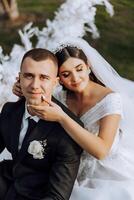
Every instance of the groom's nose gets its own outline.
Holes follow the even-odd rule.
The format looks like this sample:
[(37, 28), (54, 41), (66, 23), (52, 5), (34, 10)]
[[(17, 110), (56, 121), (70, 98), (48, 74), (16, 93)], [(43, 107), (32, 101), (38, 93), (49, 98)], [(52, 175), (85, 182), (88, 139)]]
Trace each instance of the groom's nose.
[(33, 89), (39, 89), (40, 88), (40, 84), (41, 84), (39, 79), (35, 77), (32, 81), (31, 84), (30, 84)]

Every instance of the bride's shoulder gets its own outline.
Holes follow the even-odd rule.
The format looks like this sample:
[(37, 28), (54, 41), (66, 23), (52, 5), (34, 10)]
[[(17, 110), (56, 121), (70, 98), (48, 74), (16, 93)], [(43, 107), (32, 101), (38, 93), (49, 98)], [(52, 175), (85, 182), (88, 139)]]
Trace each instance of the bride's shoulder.
[(110, 113), (114, 111), (118, 111), (122, 112), (123, 107), (122, 104), (122, 98), (120, 94), (120, 93), (112, 91), (112, 90), (108, 88), (100, 87), (99, 94), (98, 93), (99, 98), (98, 105), (100, 106), (98, 106), (102, 111), (103, 109), (106, 113)]
[(119, 93), (114, 91), (107, 87), (99, 86), (97, 90), (98, 91), (96, 96), (98, 96), (98, 101), (104, 100), (113, 103), (111, 102), (121, 101), (121, 97)]
[(93, 89), (93, 94), (95, 102), (98, 103), (102, 101), (108, 96), (112, 93), (114, 92), (109, 88), (102, 86), (98, 84), (95, 84), (95, 87)]

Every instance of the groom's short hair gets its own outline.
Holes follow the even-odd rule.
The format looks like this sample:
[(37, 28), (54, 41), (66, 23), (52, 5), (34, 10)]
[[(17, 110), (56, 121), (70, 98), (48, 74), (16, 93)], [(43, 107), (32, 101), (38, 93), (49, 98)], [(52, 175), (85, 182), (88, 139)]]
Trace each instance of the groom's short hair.
[(29, 57), (36, 61), (41, 61), (49, 59), (52, 60), (55, 65), (58, 66), (58, 62), (56, 56), (50, 51), (46, 49), (40, 48), (35, 48), (33, 49), (32, 49), (26, 52), (23, 57), (22, 60), (21, 65), (22, 67), (22, 64), (25, 58)]

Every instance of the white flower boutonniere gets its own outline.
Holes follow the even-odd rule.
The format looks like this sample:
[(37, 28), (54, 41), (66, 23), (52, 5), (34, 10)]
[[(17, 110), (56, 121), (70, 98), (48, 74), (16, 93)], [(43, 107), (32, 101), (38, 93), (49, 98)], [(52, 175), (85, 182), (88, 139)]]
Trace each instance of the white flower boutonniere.
[(43, 159), (45, 154), (45, 148), (47, 145), (47, 140), (42, 141), (32, 140), (34, 141), (30, 142), (30, 144), (28, 148), (28, 153), (32, 154), (33, 156), (33, 158), (38, 159)]

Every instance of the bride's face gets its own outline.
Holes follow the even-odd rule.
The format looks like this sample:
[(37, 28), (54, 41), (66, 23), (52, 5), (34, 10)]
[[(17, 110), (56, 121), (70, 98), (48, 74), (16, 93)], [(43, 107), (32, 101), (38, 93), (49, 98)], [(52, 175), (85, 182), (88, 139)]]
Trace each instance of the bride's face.
[(65, 61), (59, 69), (59, 71), (60, 83), (62, 84), (68, 89), (75, 92), (83, 92), (87, 86), (89, 82), (88, 68), (89, 68), (83, 60), (77, 58), (71, 57)]

